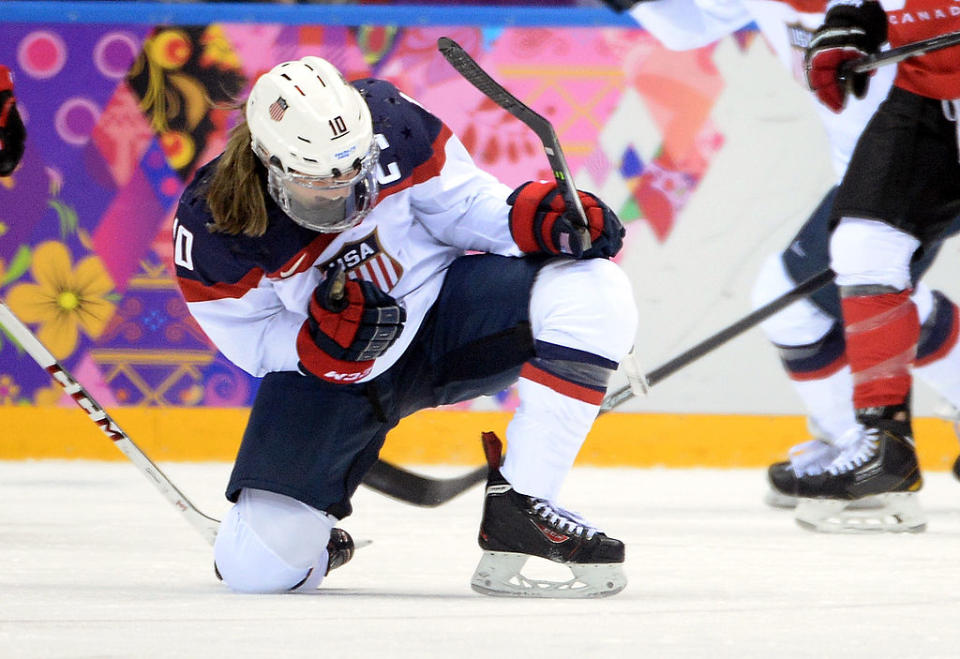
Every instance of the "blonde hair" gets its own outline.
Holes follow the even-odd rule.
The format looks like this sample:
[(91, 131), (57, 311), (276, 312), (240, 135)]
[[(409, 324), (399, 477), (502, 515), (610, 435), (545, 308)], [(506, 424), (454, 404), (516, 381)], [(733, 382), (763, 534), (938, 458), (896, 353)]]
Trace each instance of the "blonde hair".
[(210, 231), (235, 235), (242, 234), (252, 237), (262, 236), (267, 231), (268, 219), (260, 169), (262, 166), (251, 148), (251, 132), (245, 119), (231, 130), (226, 147), (209, 182), (206, 194), (207, 203), (214, 221), (208, 226)]

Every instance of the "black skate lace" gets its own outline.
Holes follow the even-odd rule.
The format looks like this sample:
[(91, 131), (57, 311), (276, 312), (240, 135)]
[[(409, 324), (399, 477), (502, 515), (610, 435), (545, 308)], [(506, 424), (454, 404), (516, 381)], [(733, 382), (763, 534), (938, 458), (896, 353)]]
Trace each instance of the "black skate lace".
[[(876, 453), (879, 440), (879, 431), (874, 428), (865, 429), (856, 444), (844, 450), (830, 466), (828, 470), (830, 474), (835, 475), (855, 469), (871, 459)], [(850, 448), (854, 448), (853, 452), (849, 453)]]
[(582, 535), (588, 540), (601, 531), (590, 524), (578, 514), (558, 507), (543, 499), (532, 499), (532, 510), (543, 520), (562, 531), (575, 535)]

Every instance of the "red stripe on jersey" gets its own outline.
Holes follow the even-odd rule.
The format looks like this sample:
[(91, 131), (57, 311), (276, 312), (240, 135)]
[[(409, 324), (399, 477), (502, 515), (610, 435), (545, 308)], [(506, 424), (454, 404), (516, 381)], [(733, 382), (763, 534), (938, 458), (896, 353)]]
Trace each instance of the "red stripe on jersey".
[(845, 328), (846, 350), (854, 382), (854, 403), (856, 408), (895, 405), (905, 402), (911, 386), (910, 366), (914, 362), (920, 330), (920, 324), (915, 305), (909, 298), (911, 290), (898, 293), (845, 297), (841, 299)]
[(452, 131), (443, 123), (439, 132), (432, 145), (433, 156), (418, 166), (397, 185), (381, 191), (380, 199), (428, 180), (439, 175), (446, 161), (445, 144), (453, 136)]
[(520, 377), (539, 383), (563, 395), (594, 405), (600, 405), (604, 397), (604, 392), (589, 388), (561, 378), (545, 371), (527, 362), (521, 369)]
[(240, 298), (250, 290), (257, 287), (264, 273), (260, 268), (253, 268), (242, 279), (235, 283), (217, 282), (211, 285), (207, 285), (195, 280), (178, 277), (178, 284), (187, 302), (199, 302), (230, 298)]

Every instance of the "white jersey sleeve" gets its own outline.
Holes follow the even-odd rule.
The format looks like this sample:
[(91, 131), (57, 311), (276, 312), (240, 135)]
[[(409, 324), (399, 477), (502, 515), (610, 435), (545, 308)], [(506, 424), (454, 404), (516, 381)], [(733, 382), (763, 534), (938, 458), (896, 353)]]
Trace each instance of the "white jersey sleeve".
[(640, 2), (630, 10), (630, 15), (665, 46), (672, 50), (688, 50), (705, 46), (750, 24), (753, 18), (740, 0), (657, 0), (652, 2)]
[(470, 250), (493, 253), (508, 256), (523, 255), (510, 235), (508, 220), (509, 207), (504, 200), (511, 192), (510, 188), (476, 166), (460, 140), (451, 134), (445, 145), (445, 162), (440, 175), (414, 186), (411, 203), (415, 216), (439, 242)]

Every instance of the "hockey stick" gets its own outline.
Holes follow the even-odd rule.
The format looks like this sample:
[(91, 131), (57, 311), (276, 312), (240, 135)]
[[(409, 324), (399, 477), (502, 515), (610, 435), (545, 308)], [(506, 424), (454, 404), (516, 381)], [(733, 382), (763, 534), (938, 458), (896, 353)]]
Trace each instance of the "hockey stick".
[(585, 250), (591, 246), (588, 222), (553, 125), (545, 118), (532, 110), (509, 92), (486, 73), (463, 49), (460, 45), (447, 37), (439, 37), (438, 42), (438, 49), (452, 66), (469, 82), (491, 100), (528, 126), (539, 137), (554, 175), (558, 189), (563, 197), (568, 212), (567, 216), (577, 229), (581, 246)]
[(485, 465), (474, 469), (462, 476), (445, 479), (432, 479), (417, 475), (382, 461), (377, 461), (364, 477), (363, 484), (385, 495), (413, 505), (425, 507), (435, 507), (447, 502), (487, 478), (488, 469)]
[[(655, 385), (689, 364), (757, 325), (799, 299), (807, 297), (832, 281), (835, 276), (833, 270), (827, 269), (805, 280), (794, 288), (764, 305), (741, 319), (673, 358), (647, 374), (643, 378), (647, 387)], [(606, 396), (602, 404), (600, 414), (608, 412), (635, 396), (635, 392), (629, 385), (625, 385)]]
[(114, 444), (157, 488), (186, 518), (189, 523), (212, 545), (216, 537), (219, 521), (199, 511), (189, 500), (129, 437), (110, 416), (55, 358), (49, 351), (13, 313), (4, 303), (0, 302), (0, 324), (33, 359), (40, 366), (45, 369), (73, 400), (86, 412), (88, 416)]
[(844, 65), (842, 72), (844, 76), (854, 73), (863, 73), (890, 64), (894, 64), (909, 58), (950, 47), (960, 45), (960, 31), (957, 31), (918, 41), (885, 51), (866, 56), (852, 61)]

